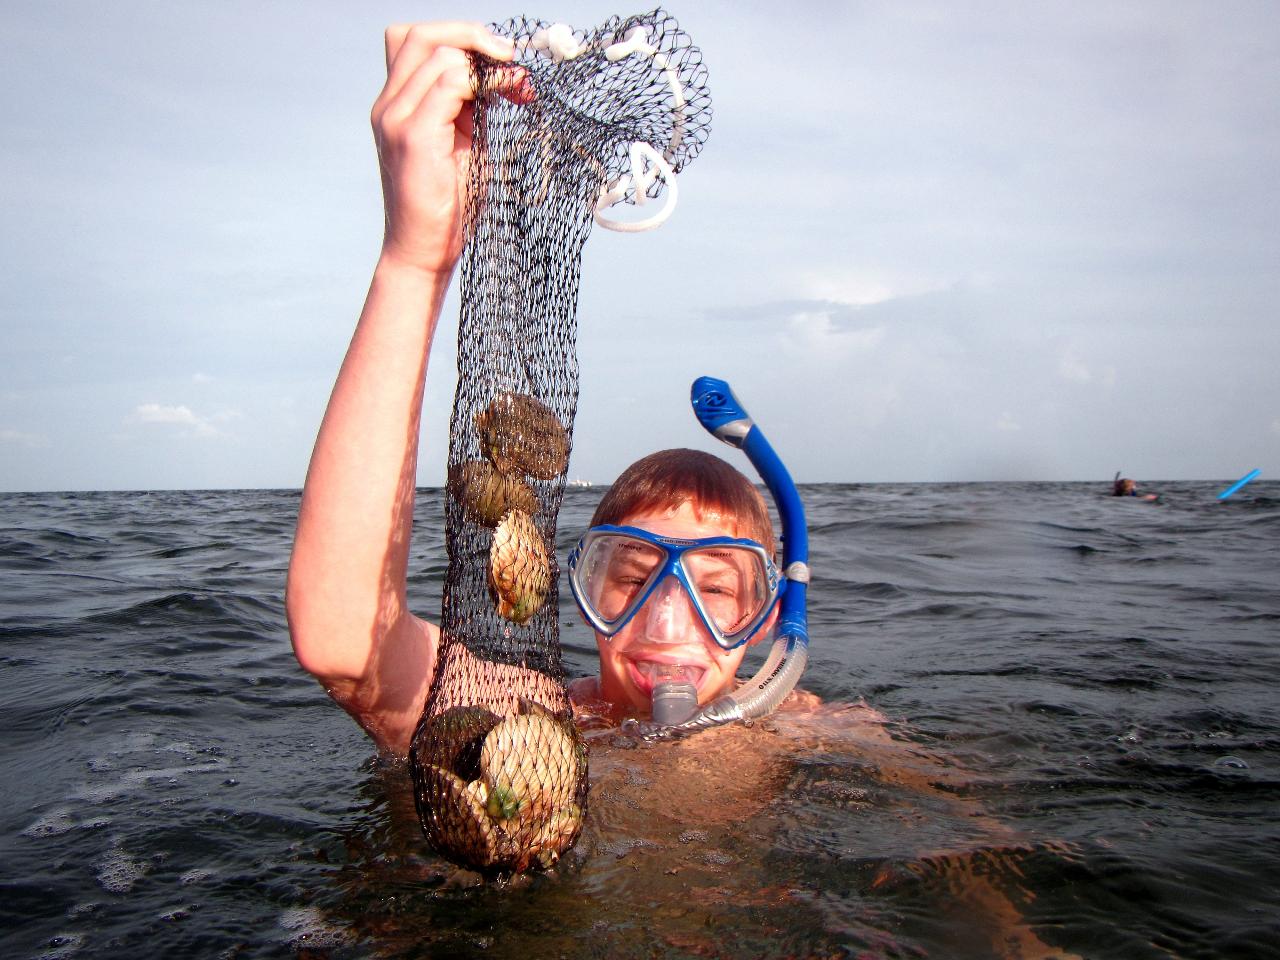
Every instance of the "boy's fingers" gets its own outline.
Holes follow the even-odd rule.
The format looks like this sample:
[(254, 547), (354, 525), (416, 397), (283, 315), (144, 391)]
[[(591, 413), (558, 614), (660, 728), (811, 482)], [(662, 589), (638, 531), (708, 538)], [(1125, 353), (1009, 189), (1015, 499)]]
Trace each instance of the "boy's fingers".
[[(475, 99), (477, 92), (473, 87), (467, 51), (477, 51), (499, 61), (509, 61), (514, 55), (514, 42), (495, 36), (479, 23), (449, 22), (390, 26), (385, 33), (389, 77), (373, 108), (372, 117), (376, 127), (386, 123), (396, 124), (415, 116), (437, 122), (450, 122), (459, 116), (464, 102)], [(487, 70), (483, 94), (498, 94), (515, 103), (528, 103), (535, 98), (526, 70), (513, 66)]]
[(390, 74), (401, 51), (407, 42), (421, 50), (424, 56), (438, 46), (448, 46), (481, 53), (498, 60), (510, 60), (514, 55), (514, 43), (510, 39), (496, 36), (481, 23), (456, 21), (429, 23), (392, 25), (387, 28), (385, 34), (387, 69)]
[(535, 91), (527, 70), (521, 67), (512, 66), (487, 71), (482, 90), (477, 91), (477, 95), (499, 94), (513, 103), (524, 104), (532, 102), (535, 98)]
[[(444, 97), (449, 103), (425, 112), (436, 118), (449, 118), (457, 116), (463, 101), (475, 99), (480, 94), (496, 93), (517, 104), (529, 103), (534, 99), (533, 87), (524, 68), (512, 67), (492, 70), (487, 73), (484, 91), (478, 91), (473, 87), (470, 65), (465, 54), (455, 48), (438, 48), (427, 61), (421, 64), (393, 96), (380, 98), (375, 113), (375, 120), (383, 118), (391, 122), (401, 121), (418, 111), (424, 100)], [(445, 82), (441, 83), (441, 78), (446, 72), (456, 72)], [(465, 75), (466, 83), (460, 82)]]
[(475, 98), (469, 67), (465, 65), (446, 68), (434, 78), (430, 91), (430, 95), (423, 97), (414, 111), (414, 116), (430, 124), (452, 123), (458, 116), (465, 102)]
[[(402, 120), (415, 112), (424, 99), (437, 94), (433, 89), (441, 75), (449, 70), (461, 68), (470, 71), (465, 53), (453, 48), (439, 48), (409, 76), (395, 95), (383, 101), (382, 115), (392, 121)], [(447, 96), (450, 91), (446, 84), (442, 92)]]
[(386, 30), (386, 43), (388, 59), (388, 78), (379, 99), (385, 103), (396, 97), (422, 64), (432, 58), (439, 49), (452, 49), (460, 52), (476, 51), (500, 60), (510, 60), (514, 55), (514, 42), (495, 36), (479, 23), (444, 22), (393, 26)]
[(405, 24), (387, 26), (384, 34), (386, 53), (386, 64), (389, 75), (393, 63), (398, 52), (404, 41), (409, 29), (409, 25)]

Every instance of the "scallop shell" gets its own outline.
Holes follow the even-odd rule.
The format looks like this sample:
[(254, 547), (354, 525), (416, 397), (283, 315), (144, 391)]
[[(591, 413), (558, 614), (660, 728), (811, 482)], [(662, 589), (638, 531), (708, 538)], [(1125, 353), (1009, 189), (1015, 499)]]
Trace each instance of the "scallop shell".
[[(580, 779), (585, 775), (586, 751), (573, 723), (524, 698), (519, 703), (523, 713), (502, 720), (479, 706), (457, 707), (423, 722), (417, 731), (412, 755), (418, 807), (428, 838), (444, 854), (482, 870), (525, 870), (531, 867), (552, 867), (576, 839), (582, 828), (583, 809), (579, 802)], [(430, 760), (463, 754), (475, 756), (476, 778), (467, 783), (468, 774), (449, 770)], [(477, 749), (476, 732), (488, 729)]]
[(495, 527), (509, 510), (518, 509), (529, 514), (537, 512), (539, 505), (533, 490), (519, 477), (503, 475), (489, 461), (473, 460), (449, 468), (448, 490), (462, 506), (466, 519), (490, 527)]
[(453, 772), (467, 782), (479, 778), (481, 746), (487, 734), (503, 721), (501, 717), (478, 705), (452, 707), (438, 714), (424, 717), (415, 732), (412, 743), (412, 750), (417, 762), (434, 765)]
[(539, 714), (512, 716), (490, 731), (483, 744), (480, 758), (481, 776), (487, 787), (489, 813), (497, 806), (510, 818), (533, 818), (539, 822), (547, 820), (557, 811), (569, 806), (577, 796), (581, 757), (578, 740), (571, 732), (572, 724)]
[(429, 799), (429, 823), (424, 823), (436, 844), (445, 851), (453, 854), (480, 868), (492, 867), (500, 860), (501, 848), (506, 846), (486, 810), (487, 786), (482, 780), (467, 784), (451, 772), (432, 765), (424, 765), (422, 772), (426, 795)]
[(545, 706), (541, 703), (528, 697), (517, 697), (517, 711), (519, 715), (536, 715), (545, 717), (554, 720), (558, 719), (554, 711)]
[(528, 395), (507, 392), (498, 395), (475, 419), (482, 449), (499, 471), (509, 475), (528, 475), (545, 480), (555, 479), (566, 470), (569, 454), (569, 441), (566, 429), (552, 410), (540, 401)]
[(571, 803), (553, 813), (533, 834), (527, 846), (536, 856), (540, 864), (545, 868), (553, 866), (563, 852), (570, 848), (580, 832), (583, 821), (583, 813), (581, 807)]
[(550, 587), (550, 563), (543, 539), (531, 517), (522, 511), (515, 509), (509, 511), (496, 528), (490, 550), (488, 574), (488, 585), (499, 615), (522, 626), (543, 606)]

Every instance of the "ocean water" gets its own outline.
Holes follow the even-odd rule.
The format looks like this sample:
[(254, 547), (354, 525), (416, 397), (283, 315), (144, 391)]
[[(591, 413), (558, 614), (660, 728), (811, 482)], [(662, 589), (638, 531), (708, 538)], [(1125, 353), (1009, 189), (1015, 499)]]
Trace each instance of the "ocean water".
[[(0, 957), (902, 957), (1078, 956), (1092, 958), (1280, 957), (1280, 484), (1264, 480), (1219, 503), (1220, 482), (1162, 484), (1159, 505), (1105, 497), (1105, 484), (812, 485), (803, 488), (812, 536), (811, 663), (802, 684), (825, 699), (823, 708), (666, 744), (647, 744), (610, 729), (591, 733), (592, 805), (583, 839), (555, 872), (498, 883), (452, 867), (423, 845), (402, 765), (375, 759), (366, 738), (293, 661), (282, 610), (283, 581), (299, 494), (295, 491), (12, 494), (0, 496)], [(443, 572), (441, 491), (420, 490), (410, 592), (420, 613), (438, 611)], [(593, 643), (562, 597), (566, 665), (573, 675), (593, 670)], [(585, 524), (601, 490), (569, 490), (560, 523), (560, 557)]]

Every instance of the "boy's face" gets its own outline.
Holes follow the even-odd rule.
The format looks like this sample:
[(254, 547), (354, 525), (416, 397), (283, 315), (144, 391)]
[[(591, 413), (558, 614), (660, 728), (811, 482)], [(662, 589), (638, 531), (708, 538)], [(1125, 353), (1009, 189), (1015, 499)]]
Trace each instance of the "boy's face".
[[(647, 713), (652, 701), (652, 670), (656, 664), (680, 664), (692, 668), (697, 677), (698, 702), (705, 704), (733, 688), (735, 675), (745, 656), (747, 644), (726, 651), (715, 643), (693, 607), (690, 598), (672, 577), (659, 587), (627, 625), (610, 639), (598, 634), (602, 696), (617, 707)], [(659, 535), (691, 539), (719, 536), (743, 537), (751, 536), (730, 519), (707, 513), (698, 518), (690, 503), (684, 502), (677, 508), (631, 515), (620, 520), (619, 525), (635, 526)], [(756, 639), (767, 636), (775, 614), (756, 635)]]

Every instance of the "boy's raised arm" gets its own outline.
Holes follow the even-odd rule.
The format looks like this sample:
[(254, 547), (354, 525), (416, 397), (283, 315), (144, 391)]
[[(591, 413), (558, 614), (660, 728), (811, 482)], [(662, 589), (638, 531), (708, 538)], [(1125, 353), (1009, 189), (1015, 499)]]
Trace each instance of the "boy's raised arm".
[(363, 310), (333, 390), (315, 445), (304, 488), (285, 596), (295, 656), (384, 749), (405, 753), (434, 672), (439, 629), (409, 613), (406, 604), (406, 571), (412, 523), (422, 395), (431, 344), (444, 296), (461, 250), (473, 98), (466, 51), (475, 50), (498, 59), (510, 59), (513, 47), (477, 24), (445, 23), (389, 28), (386, 33), (388, 79), (371, 112), (384, 192), (385, 228), (383, 246)]

